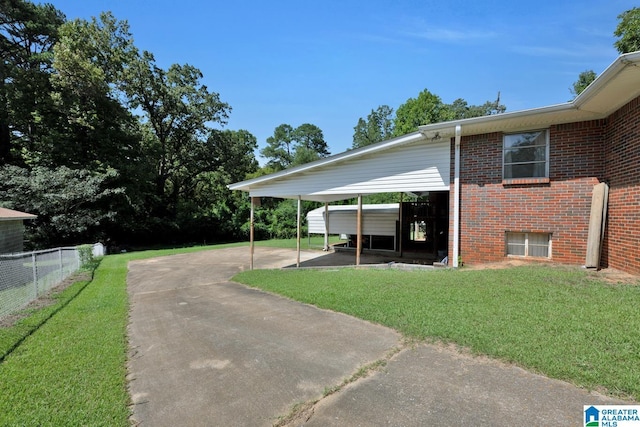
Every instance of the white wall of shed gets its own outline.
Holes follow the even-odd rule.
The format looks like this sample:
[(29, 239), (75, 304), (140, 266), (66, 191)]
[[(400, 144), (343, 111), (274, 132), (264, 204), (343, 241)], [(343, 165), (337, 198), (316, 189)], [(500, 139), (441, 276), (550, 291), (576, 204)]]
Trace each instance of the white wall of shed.
[[(383, 212), (369, 211), (365, 209), (363, 212), (363, 235), (396, 236), (396, 223), (398, 216), (398, 212)], [(329, 211), (329, 234), (335, 235), (340, 234), (348, 234), (355, 235), (357, 232), (357, 210), (351, 210), (349, 211)], [(308, 232), (314, 234), (324, 234), (325, 230), (325, 226), (324, 215), (312, 211), (307, 215), (308, 225)]]

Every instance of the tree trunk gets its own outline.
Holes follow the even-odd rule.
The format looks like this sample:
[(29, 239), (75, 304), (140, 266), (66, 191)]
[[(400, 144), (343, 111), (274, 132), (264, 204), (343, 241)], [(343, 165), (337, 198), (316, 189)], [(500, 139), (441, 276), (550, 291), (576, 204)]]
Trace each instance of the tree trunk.
[(4, 122), (3, 118), (0, 124), (0, 165), (3, 165), (9, 163), (11, 159), (10, 146), (10, 133), (8, 123)]
[(0, 165), (9, 163), (11, 155), (10, 150), (10, 134), (9, 121), (8, 106), (5, 89), (5, 79), (4, 66), (0, 65)]

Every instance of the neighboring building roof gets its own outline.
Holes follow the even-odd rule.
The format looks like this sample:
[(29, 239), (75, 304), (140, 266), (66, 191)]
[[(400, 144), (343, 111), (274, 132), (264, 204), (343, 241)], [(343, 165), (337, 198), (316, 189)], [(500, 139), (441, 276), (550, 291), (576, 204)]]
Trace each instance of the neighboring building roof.
[(0, 221), (19, 220), (23, 220), (34, 219), (38, 216), (31, 214), (22, 212), (5, 208), (0, 207)]
[[(231, 190), (254, 191), (268, 185), (287, 186), (291, 187), (293, 181), (304, 175), (333, 167), (337, 167), (352, 161), (401, 146), (419, 143), (428, 144), (454, 137), (456, 127), (460, 126), (461, 135), (472, 135), (496, 132), (514, 132), (548, 127), (557, 124), (594, 120), (605, 118), (640, 95), (640, 51), (620, 56), (577, 97), (571, 102), (546, 107), (425, 125), (419, 127), (419, 131), (389, 140), (332, 156), (313, 162), (279, 172), (228, 185)], [(299, 194), (304, 197), (307, 193), (303, 185), (295, 186), (295, 190), (289, 194)], [(332, 191), (329, 186), (326, 191)]]

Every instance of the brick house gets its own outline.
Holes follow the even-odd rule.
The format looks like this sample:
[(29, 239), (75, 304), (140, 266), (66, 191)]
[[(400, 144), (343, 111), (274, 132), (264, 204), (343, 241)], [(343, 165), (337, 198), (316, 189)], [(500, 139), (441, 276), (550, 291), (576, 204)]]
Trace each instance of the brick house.
[[(423, 196), (428, 211), (445, 212), (444, 228), (434, 221), (431, 235), (443, 234), (450, 265), (457, 267), (460, 259), (468, 264), (501, 261), (511, 257), (545, 260), (584, 266), (591, 243), (595, 241), (598, 255), (595, 267), (611, 267), (640, 275), (640, 51), (619, 56), (590, 86), (573, 101), (552, 106), (421, 126), (417, 132), (273, 174), (230, 185), (231, 189), (248, 191), (252, 197), (276, 197), (328, 202), (351, 198), (374, 193), (397, 192)], [(594, 189), (603, 187), (602, 182), (608, 186), (600, 207), (595, 209)], [(593, 211), (601, 213), (600, 229), (594, 230)], [(425, 213), (424, 222), (428, 236), (430, 216)], [(403, 230), (402, 206), (398, 229)], [(400, 256), (402, 252), (403, 234), (400, 230)]]
[[(533, 242), (539, 253), (530, 256), (570, 264), (584, 265), (592, 203), (592, 190), (597, 183), (606, 183), (609, 187), (608, 200), (599, 267), (611, 267), (636, 274), (640, 274), (640, 112), (638, 54), (621, 56), (583, 95), (562, 109), (555, 106), (531, 111), (510, 123), (504, 122), (502, 131), (461, 136), (459, 179), (460, 186), (459, 253), (465, 262), (475, 263), (500, 261), (511, 255), (522, 256), (525, 244)], [(510, 140), (532, 132), (539, 135), (537, 142), (532, 140), (530, 151), (539, 150), (540, 157), (530, 156), (519, 172), (512, 168), (517, 178), (509, 175)], [(588, 120), (566, 120), (573, 115), (583, 114)], [(550, 108), (557, 112), (549, 118), (543, 118)], [(535, 170), (533, 159), (541, 161), (539, 171)], [(452, 160), (455, 156), (455, 146), (452, 146)], [(499, 120), (488, 118), (488, 122)]]
[(24, 229), (23, 220), (36, 219), (36, 215), (26, 213), (4, 208), (0, 208), (0, 254), (23, 252), (24, 234)]

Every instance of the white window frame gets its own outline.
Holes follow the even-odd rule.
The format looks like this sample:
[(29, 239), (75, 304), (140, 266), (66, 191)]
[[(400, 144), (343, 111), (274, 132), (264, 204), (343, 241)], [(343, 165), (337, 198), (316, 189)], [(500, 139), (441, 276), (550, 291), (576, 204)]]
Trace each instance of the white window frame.
[[(511, 257), (525, 258), (548, 259), (552, 259), (552, 233), (535, 232), (529, 232), (507, 231), (505, 234), (505, 252), (506, 256)], [(533, 235), (548, 236), (548, 247), (547, 256), (534, 256), (529, 254), (529, 235)], [(525, 235), (524, 248), (524, 255), (514, 254), (509, 253), (509, 234)], [(512, 245), (515, 243), (511, 243)]]
[[(505, 133), (503, 136), (502, 159), (502, 176), (503, 180), (522, 180), (549, 179), (549, 171), (550, 137), (550, 133), (548, 129), (538, 129), (536, 130), (532, 130), (520, 132), (510, 133)], [(525, 134), (530, 133), (535, 133), (538, 132), (544, 132), (545, 138), (545, 173), (544, 177), (515, 177), (509, 178), (505, 177), (505, 156), (507, 149), (505, 142), (508, 136)], [(529, 162), (521, 162), (521, 164), (537, 163), (534, 161)], [(514, 162), (513, 162), (508, 164), (519, 164)]]

